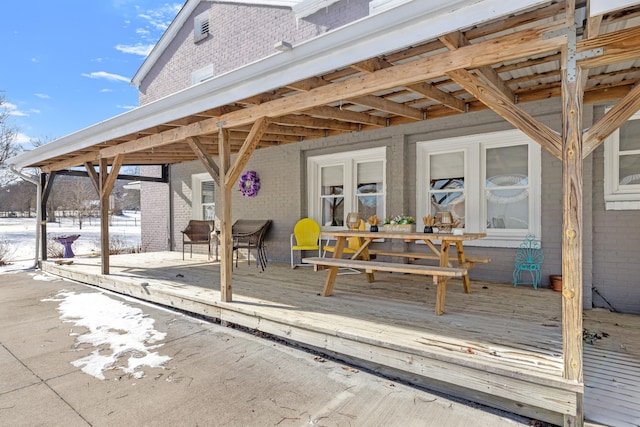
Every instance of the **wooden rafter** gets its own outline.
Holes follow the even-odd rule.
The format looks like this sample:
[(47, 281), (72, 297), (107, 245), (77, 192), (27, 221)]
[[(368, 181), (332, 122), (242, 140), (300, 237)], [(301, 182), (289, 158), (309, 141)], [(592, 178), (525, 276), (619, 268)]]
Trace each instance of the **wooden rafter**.
[(216, 184), (220, 187), (220, 177), (219, 170), (218, 166), (208, 153), (204, 145), (198, 137), (190, 137), (186, 139), (186, 141), (196, 155), (200, 160), (209, 174), (210, 174)]
[(424, 113), (418, 109), (407, 106), (403, 104), (394, 102), (378, 96), (369, 95), (349, 99), (350, 102), (360, 105), (387, 112), (393, 114), (417, 120), (424, 120)]
[(224, 181), (224, 187), (231, 188), (236, 182), (245, 166), (249, 160), (251, 155), (256, 148), (260, 140), (270, 123), (268, 118), (262, 117), (256, 120), (251, 130), (238, 154), (234, 163), (225, 174)]
[(367, 95), (373, 92), (386, 90), (435, 78), (454, 70), (465, 68), (478, 68), (496, 62), (506, 61), (549, 52), (559, 49), (566, 40), (565, 36), (543, 39), (542, 35), (558, 27), (557, 23), (524, 30), (520, 32), (495, 38), (488, 42), (463, 47), (454, 51), (446, 52), (371, 73), (355, 77), (347, 81), (333, 83), (329, 85), (317, 87), (305, 93), (300, 93), (223, 115), (219, 118), (231, 128), (252, 123), (258, 118), (267, 115), (280, 116), (310, 109), (322, 105)]
[[(463, 113), (466, 109), (466, 103), (452, 95), (441, 90), (428, 83), (421, 82), (406, 86), (409, 91), (419, 94), (431, 100), (439, 103), (452, 109)], [(351, 66), (360, 71), (371, 73), (386, 68), (393, 67), (393, 64), (381, 58), (373, 58), (369, 60), (362, 61)]]
[[(487, 65), (477, 68), (476, 74), (484, 80), (495, 89), (501, 92), (506, 97), (514, 101), (516, 100), (513, 92), (509, 87), (502, 79), (494, 69)], [(470, 42), (460, 31), (444, 35), (439, 38), (444, 45), (451, 50), (456, 50), (465, 46), (471, 46)]]
[(582, 156), (586, 157), (590, 154), (610, 135), (636, 113), (640, 108), (640, 85), (636, 86), (622, 99), (592, 126), (589, 130), (585, 132), (583, 139), (584, 147)]
[(561, 140), (559, 135), (549, 128), (518, 107), (508, 98), (502, 93), (487, 85), (480, 81), (478, 77), (465, 70), (456, 70), (448, 73), (451, 78), (499, 115), (519, 129), (528, 136), (538, 143), (556, 157), (560, 158), (561, 152)]

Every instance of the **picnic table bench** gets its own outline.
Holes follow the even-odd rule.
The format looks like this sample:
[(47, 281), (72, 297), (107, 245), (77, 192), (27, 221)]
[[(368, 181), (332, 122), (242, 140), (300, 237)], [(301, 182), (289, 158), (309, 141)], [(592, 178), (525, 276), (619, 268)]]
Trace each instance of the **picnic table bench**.
[[(435, 313), (439, 315), (444, 314), (444, 308), (447, 280), (452, 277), (458, 277), (462, 279), (465, 292), (470, 293), (471, 289), (468, 270), (476, 262), (490, 262), (489, 258), (465, 258), (462, 242), (487, 237), (482, 233), (470, 233), (461, 235), (417, 233), (413, 232), (379, 232), (346, 230), (324, 231), (325, 236), (330, 236), (336, 239), (336, 244), (333, 258), (325, 258), (319, 257), (305, 258), (303, 262), (325, 267), (329, 269), (321, 296), (329, 296), (333, 291), (338, 270), (341, 267), (365, 270), (368, 282), (374, 282), (374, 271), (398, 272), (433, 276), (434, 281), (437, 285)], [(433, 252), (433, 255), (416, 252), (400, 252), (380, 251), (374, 252), (368, 249), (369, 244), (375, 239), (401, 239), (406, 242), (415, 241), (424, 241)], [(379, 255), (400, 256), (411, 258), (438, 259), (439, 266), (433, 266), (391, 262), (371, 261), (370, 256), (373, 252)], [(360, 247), (350, 259), (343, 259), (342, 255), (348, 237), (360, 239)], [(449, 258), (449, 250), (452, 242), (457, 251), (457, 260), (460, 267), (452, 267)], [(441, 241), (439, 249), (434, 245), (433, 240)]]

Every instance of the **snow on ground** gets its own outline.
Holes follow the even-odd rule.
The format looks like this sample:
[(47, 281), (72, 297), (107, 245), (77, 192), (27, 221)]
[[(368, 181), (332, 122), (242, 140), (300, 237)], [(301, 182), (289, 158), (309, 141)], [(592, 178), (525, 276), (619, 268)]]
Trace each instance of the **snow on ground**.
[[(0, 243), (5, 242), (10, 246), (10, 254), (7, 258), (11, 263), (26, 260), (33, 260), (35, 256), (35, 236), (36, 218), (0, 218)], [(74, 218), (59, 218), (59, 223), (47, 223), (47, 234), (49, 238), (79, 234), (80, 236), (72, 245), (73, 252), (77, 255), (89, 255), (93, 252), (98, 253), (100, 249), (100, 221), (96, 218), (86, 219), (81, 230)], [(125, 212), (123, 216), (113, 216), (109, 231), (111, 240), (115, 239), (120, 243), (125, 244), (127, 248), (140, 248), (141, 243), (140, 234), (140, 217), (139, 212)]]
[[(90, 354), (71, 363), (88, 374), (100, 379), (105, 379), (104, 372), (112, 370), (120, 370), (136, 379), (145, 376), (142, 367), (161, 368), (171, 357), (161, 355), (155, 350), (164, 344), (157, 344), (167, 335), (154, 329), (154, 321), (140, 310), (121, 301), (111, 298), (103, 292), (97, 293), (78, 293), (62, 291), (55, 297), (43, 300), (57, 302), (61, 320), (75, 324), (70, 335), (76, 336), (76, 346), (81, 352), (89, 344), (92, 350)], [(0, 266), (0, 275), (22, 272), (34, 268), (36, 218), (0, 218), (0, 245), (4, 242), (10, 247), (11, 255), (7, 257), (9, 265)], [(47, 233), (49, 238), (79, 234), (80, 236), (72, 245), (75, 255), (87, 255), (100, 250), (100, 222), (95, 218), (86, 221), (81, 230), (73, 218), (60, 218), (60, 223), (47, 223)], [(140, 248), (140, 214), (131, 212), (121, 216), (113, 217), (109, 230), (111, 239), (117, 239), (119, 247)], [(42, 281), (58, 279), (35, 269), (32, 275), (33, 279)]]
[(153, 344), (164, 339), (167, 334), (157, 331), (154, 327), (155, 320), (145, 315), (141, 309), (130, 306), (123, 302), (111, 298), (103, 293), (79, 293), (61, 291), (55, 297), (41, 300), (59, 302), (58, 310), (63, 321), (72, 323), (80, 330), (87, 330), (83, 334), (72, 330), (70, 335), (76, 337), (76, 348), (85, 349), (86, 343), (93, 347), (93, 351), (88, 355), (72, 362), (74, 366), (79, 367), (84, 372), (101, 380), (105, 379), (104, 372), (117, 369), (136, 378), (141, 378), (145, 375), (141, 367), (160, 368), (172, 358), (153, 351), (164, 344)]

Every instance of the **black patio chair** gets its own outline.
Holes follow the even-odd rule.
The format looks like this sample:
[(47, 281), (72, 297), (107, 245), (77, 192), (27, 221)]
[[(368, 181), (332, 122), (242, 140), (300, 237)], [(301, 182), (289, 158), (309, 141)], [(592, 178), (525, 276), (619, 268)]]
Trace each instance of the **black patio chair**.
[(265, 236), (272, 222), (271, 220), (246, 220), (240, 219), (235, 222), (232, 227), (233, 250), (236, 256), (236, 267), (238, 266), (239, 250), (246, 249), (247, 253), (248, 265), (250, 265), (251, 251), (254, 248), (256, 252), (256, 267), (260, 267), (264, 271), (266, 267), (267, 260), (266, 248), (264, 241)]

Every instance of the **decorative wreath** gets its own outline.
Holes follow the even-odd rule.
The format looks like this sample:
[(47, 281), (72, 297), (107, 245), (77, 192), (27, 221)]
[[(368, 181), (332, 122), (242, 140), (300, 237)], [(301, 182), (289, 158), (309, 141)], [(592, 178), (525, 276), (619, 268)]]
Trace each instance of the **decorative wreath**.
[(253, 198), (257, 196), (258, 191), (260, 188), (260, 180), (257, 171), (246, 171), (241, 177), (239, 183), (239, 190), (244, 197)]

